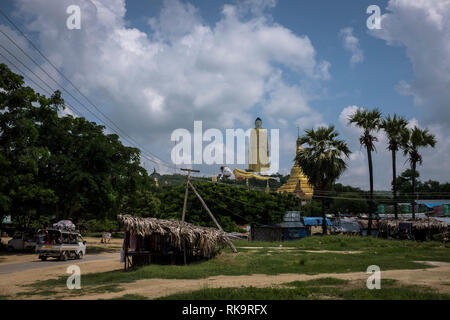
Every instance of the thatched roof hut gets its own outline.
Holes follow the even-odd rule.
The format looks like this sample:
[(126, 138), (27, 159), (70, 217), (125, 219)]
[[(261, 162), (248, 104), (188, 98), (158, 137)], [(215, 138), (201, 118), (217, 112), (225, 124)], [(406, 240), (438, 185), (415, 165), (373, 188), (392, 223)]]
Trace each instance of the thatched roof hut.
[(221, 230), (214, 228), (198, 226), (177, 220), (168, 220), (152, 218), (146, 218), (136, 217), (129, 215), (119, 215), (118, 217), (123, 225), (126, 232), (130, 232), (141, 237), (147, 237), (155, 234), (165, 236), (169, 240), (171, 245), (179, 250), (183, 250), (183, 246), (188, 246), (191, 250), (196, 252), (204, 258), (208, 258), (212, 256), (217, 246), (222, 247), (226, 247), (228, 239), (226, 234)]
[(388, 235), (395, 236), (403, 231), (407, 231), (414, 235), (416, 239), (420, 236), (419, 238), (424, 238), (428, 235), (443, 233), (447, 231), (447, 223), (431, 218), (424, 218), (420, 219), (382, 219), (378, 221), (379, 231)]
[[(358, 219), (357, 222), (360, 225), (361, 229), (368, 229), (369, 220), (367, 219)], [(378, 229), (378, 221), (374, 219), (372, 221), (371, 229), (375, 230)]]

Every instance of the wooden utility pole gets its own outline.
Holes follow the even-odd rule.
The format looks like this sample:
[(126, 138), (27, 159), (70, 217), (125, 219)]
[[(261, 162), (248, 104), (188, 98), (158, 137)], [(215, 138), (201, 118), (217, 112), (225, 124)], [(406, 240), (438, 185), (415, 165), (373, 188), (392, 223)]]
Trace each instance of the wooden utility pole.
[[(186, 187), (184, 201), (183, 209), (182, 214), (182, 222), (185, 222), (185, 216), (187, 205), (188, 192), (189, 190), (190, 180), (191, 172), (200, 172), (199, 170), (187, 169), (181, 169), (182, 171), (186, 171), (188, 172), (186, 182)], [(187, 264), (186, 251), (186, 244), (187, 243), (183, 242), (184, 263), (185, 266)]]
[[(217, 227), (217, 228), (223, 232), (224, 232), (222, 228), (200, 195), (190, 181), (190, 176), (191, 172), (200, 172), (199, 170), (185, 169), (181, 169), (182, 171), (186, 171), (188, 172), (186, 184), (186, 189), (185, 193), (184, 204), (182, 214), (182, 219), (183, 223), (185, 220), (185, 216), (187, 204), (188, 188), (190, 187), (193, 191), (202, 204), (205, 209)], [(237, 250), (230, 240), (227, 237), (227, 242), (228, 244), (231, 248), (234, 253), (237, 253)], [(185, 265), (186, 263), (186, 254), (185, 256)]]
[(181, 169), (182, 171), (186, 171), (188, 172), (187, 176), (187, 180), (185, 193), (184, 202), (182, 214), (182, 222), (186, 221), (185, 220), (185, 216), (187, 204), (187, 199), (188, 195), (189, 185), (190, 180), (191, 172), (200, 172), (199, 170), (185, 169)]
[[(208, 213), (213, 221), (219, 229), (220, 230), (223, 232), (224, 232), (222, 228), (215, 218), (211, 211), (209, 209), (204, 201), (193, 185), (192, 185), (190, 181), (188, 181), (189, 186), (190, 186), (202, 204), (205, 209)], [(228, 244), (231, 248), (234, 253), (237, 253), (237, 250), (229, 239), (227, 237), (227, 242)]]

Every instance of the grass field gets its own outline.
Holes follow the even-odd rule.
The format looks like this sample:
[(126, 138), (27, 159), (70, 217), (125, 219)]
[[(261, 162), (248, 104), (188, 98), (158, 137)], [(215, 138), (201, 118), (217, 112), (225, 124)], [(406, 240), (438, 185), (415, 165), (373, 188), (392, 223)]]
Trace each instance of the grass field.
[(362, 300), (373, 300), (377, 299), (388, 300), (450, 300), (450, 295), (440, 294), (429, 288), (417, 286), (404, 286), (397, 284), (396, 280), (388, 279), (382, 280), (382, 288), (379, 290), (369, 290), (360, 283), (357, 283), (335, 278), (323, 278), (321, 279), (306, 281), (298, 281), (286, 284), (287, 288), (258, 288), (252, 287), (230, 288), (207, 288), (191, 292), (187, 292), (170, 295), (159, 299), (160, 300), (306, 300), (329, 299)]
[[(134, 282), (138, 280), (155, 278), (166, 279), (199, 279), (221, 275), (230, 276), (260, 274), (272, 275), (289, 273), (296, 274), (308, 274), (365, 272), (369, 265), (378, 265), (382, 270), (407, 269), (422, 269), (428, 267), (415, 261), (433, 261), (450, 262), (450, 245), (437, 242), (394, 241), (374, 238), (343, 236), (317, 236), (291, 242), (273, 243), (238, 241), (234, 243), (239, 250), (239, 254), (233, 254), (227, 247), (217, 257), (208, 261), (194, 263), (187, 266), (161, 265), (151, 265), (127, 272), (115, 271), (82, 275), (83, 288), (69, 295), (82, 295), (98, 291), (119, 290), (120, 284)], [(338, 289), (348, 284), (335, 283), (333, 287), (324, 287), (316, 283), (317, 292), (312, 291), (311, 286), (291, 284), (296, 288), (237, 288), (232, 290), (226, 289), (203, 289), (188, 296), (217, 298), (222, 296), (227, 299), (249, 297), (259, 297), (291, 299), (307, 299), (324, 296), (346, 299), (361, 299), (380, 298), (380, 294), (387, 297), (433, 299), (441, 297), (436, 293), (413, 287), (401, 287), (393, 284), (381, 293), (377, 292), (370, 294), (368, 288), (357, 288), (352, 285), (348, 290)], [(66, 284), (67, 277), (36, 282), (27, 288), (30, 295), (39, 295), (52, 290), (63, 289)], [(183, 298), (181, 293), (170, 298)]]

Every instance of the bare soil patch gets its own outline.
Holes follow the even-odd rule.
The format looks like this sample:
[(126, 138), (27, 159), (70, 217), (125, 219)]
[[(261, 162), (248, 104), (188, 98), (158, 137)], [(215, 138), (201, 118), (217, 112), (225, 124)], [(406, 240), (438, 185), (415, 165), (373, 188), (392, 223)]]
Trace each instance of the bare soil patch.
[[(7, 274), (0, 274), (0, 296), (11, 296), (24, 291), (23, 286), (34, 283), (33, 282), (50, 279), (55, 279), (64, 276), (69, 276), (66, 272), (68, 265), (55, 266), (51, 267), (51, 262), (48, 267)], [(124, 265), (118, 261), (120, 261), (120, 257), (118, 253), (99, 255), (111, 258), (107, 260), (97, 260), (93, 261), (75, 260), (73, 264), (80, 266), (82, 274), (105, 272), (122, 269)], [(32, 297), (35, 299), (39, 299), (39, 297)], [(35, 260), (37, 257), (35, 254)]]

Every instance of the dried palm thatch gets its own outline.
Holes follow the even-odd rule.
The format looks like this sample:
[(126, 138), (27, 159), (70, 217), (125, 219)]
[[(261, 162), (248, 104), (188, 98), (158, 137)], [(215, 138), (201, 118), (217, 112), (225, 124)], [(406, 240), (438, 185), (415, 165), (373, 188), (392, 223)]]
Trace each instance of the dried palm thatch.
[(118, 218), (123, 223), (125, 230), (144, 237), (156, 234), (167, 236), (171, 244), (175, 247), (181, 250), (185, 243), (193, 249), (198, 250), (199, 254), (206, 258), (211, 257), (214, 252), (214, 249), (218, 246), (222, 248), (226, 246), (229, 240), (224, 232), (218, 229), (198, 226), (177, 220), (168, 220), (152, 218), (146, 218), (136, 217), (129, 215), (119, 215)]
[[(365, 230), (366, 229), (368, 229), (368, 225), (369, 221), (368, 220), (358, 219), (357, 221), (361, 228)], [(377, 220), (372, 220), (372, 222), (371, 229), (374, 230), (378, 229), (378, 224)]]
[(420, 231), (429, 229), (433, 233), (441, 233), (447, 231), (447, 223), (440, 221), (436, 219), (430, 218), (428, 219), (424, 218), (422, 219), (397, 219), (399, 220), (384, 219), (380, 220), (378, 224), (380, 231), (392, 233), (396, 233), (399, 231), (399, 227), (400, 223), (410, 223), (412, 231), (416, 230)]

